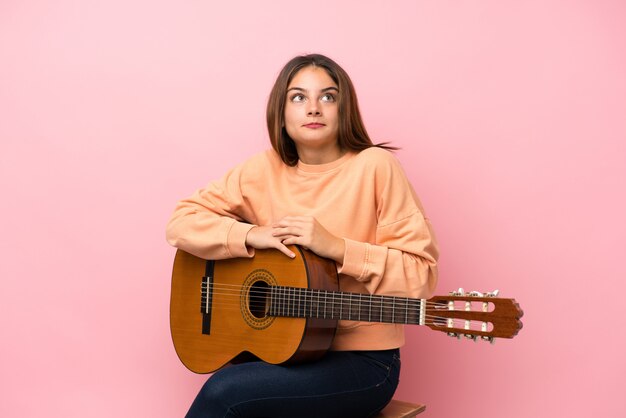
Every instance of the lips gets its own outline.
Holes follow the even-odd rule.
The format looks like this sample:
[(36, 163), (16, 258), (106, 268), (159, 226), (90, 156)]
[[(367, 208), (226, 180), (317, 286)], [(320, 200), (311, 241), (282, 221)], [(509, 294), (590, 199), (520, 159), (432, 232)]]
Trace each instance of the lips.
[(304, 127), (311, 128), (311, 129), (315, 129), (320, 128), (325, 126), (324, 124), (318, 123), (308, 123), (310, 124), (305, 124)]

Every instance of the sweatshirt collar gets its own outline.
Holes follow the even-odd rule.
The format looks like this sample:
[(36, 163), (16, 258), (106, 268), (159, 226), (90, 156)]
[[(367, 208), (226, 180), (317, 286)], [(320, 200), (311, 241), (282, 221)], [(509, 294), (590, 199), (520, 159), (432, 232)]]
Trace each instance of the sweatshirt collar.
[(299, 160), (297, 164), (297, 169), (300, 171), (310, 173), (322, 173), (330, 171), (335, 169), (341, 166), (348, 160), (354, 156), (354, 152), (348, 151), (342, 156), (336, 160), (328, 163), (320, 164), (306, 164)]

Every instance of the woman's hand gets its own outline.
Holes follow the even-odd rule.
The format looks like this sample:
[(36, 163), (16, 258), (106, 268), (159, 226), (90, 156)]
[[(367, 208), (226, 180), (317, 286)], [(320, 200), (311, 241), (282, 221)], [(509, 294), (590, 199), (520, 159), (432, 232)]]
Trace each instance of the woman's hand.
[(283, 244), (281, 239), (273, 235), (275, 228), (268, 226), (255, 226), (249, 230), (246, 236), (246, 245), (257, 249), (263, 249), (274, 248), (279, 250), (293, 259), (296, 255)]
[(280, 240), (282, 244), (287, 245), (297, 244), (309, 249), (320, 256), (332, 259), (339, 263), (343, 263), (345, 247), (345, 241), (341, 238), (335, 236), (328, 231), (312, 216), (288, 216), (273, 224), (272, 236)]

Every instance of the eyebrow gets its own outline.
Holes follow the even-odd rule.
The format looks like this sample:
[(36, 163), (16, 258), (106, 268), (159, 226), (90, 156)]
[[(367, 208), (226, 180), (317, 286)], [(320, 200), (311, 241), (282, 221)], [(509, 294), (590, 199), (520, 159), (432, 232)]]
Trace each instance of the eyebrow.
[[(287, 90), (287, 92), (294, 90), (305, 92), (309, 91), (305, 89), (300, 87), (292, 87)], [(326, 92), (332, 90), (339, 91), (337, 87), (331, 86), (332, 87), (327, 87), (321, 90), (321, 92)]]

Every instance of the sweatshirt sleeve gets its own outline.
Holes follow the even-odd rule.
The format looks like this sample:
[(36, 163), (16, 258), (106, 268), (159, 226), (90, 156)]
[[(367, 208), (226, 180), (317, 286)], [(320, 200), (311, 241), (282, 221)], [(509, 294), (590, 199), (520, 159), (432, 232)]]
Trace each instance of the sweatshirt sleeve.
[(252, 217), (241, 189), (243, 165), (235, 168), (225, 175), (221, 180), (212, 182), (206, 187), (197, 191), (190, 197), (179, 202), (176, 207), (173, 214), (166, 227), (166, 238), (169, 244), (204, 259), (220, 259), (240, 257), (254, 257), (254, 249), (248, 248), (245, 244), (246, 235), (254, 225), (246, 221)]
[(390, 155), (381, 163), (377, 161), (374, 183), (377, 199), (377, 222), (374, 242), (362, 242), (349, 239), (345, 239), (344, 261), (338, 268), (339, 273), (351, 276), (362, 283), (370, 293), (389, 294), (418, 298), (428, 298), (433, 294), (438, 280), (437, 262), (439, 254), (435, 236), (429, 219), (425, 216), (421, 203), (418, 198), (395, 157)]

